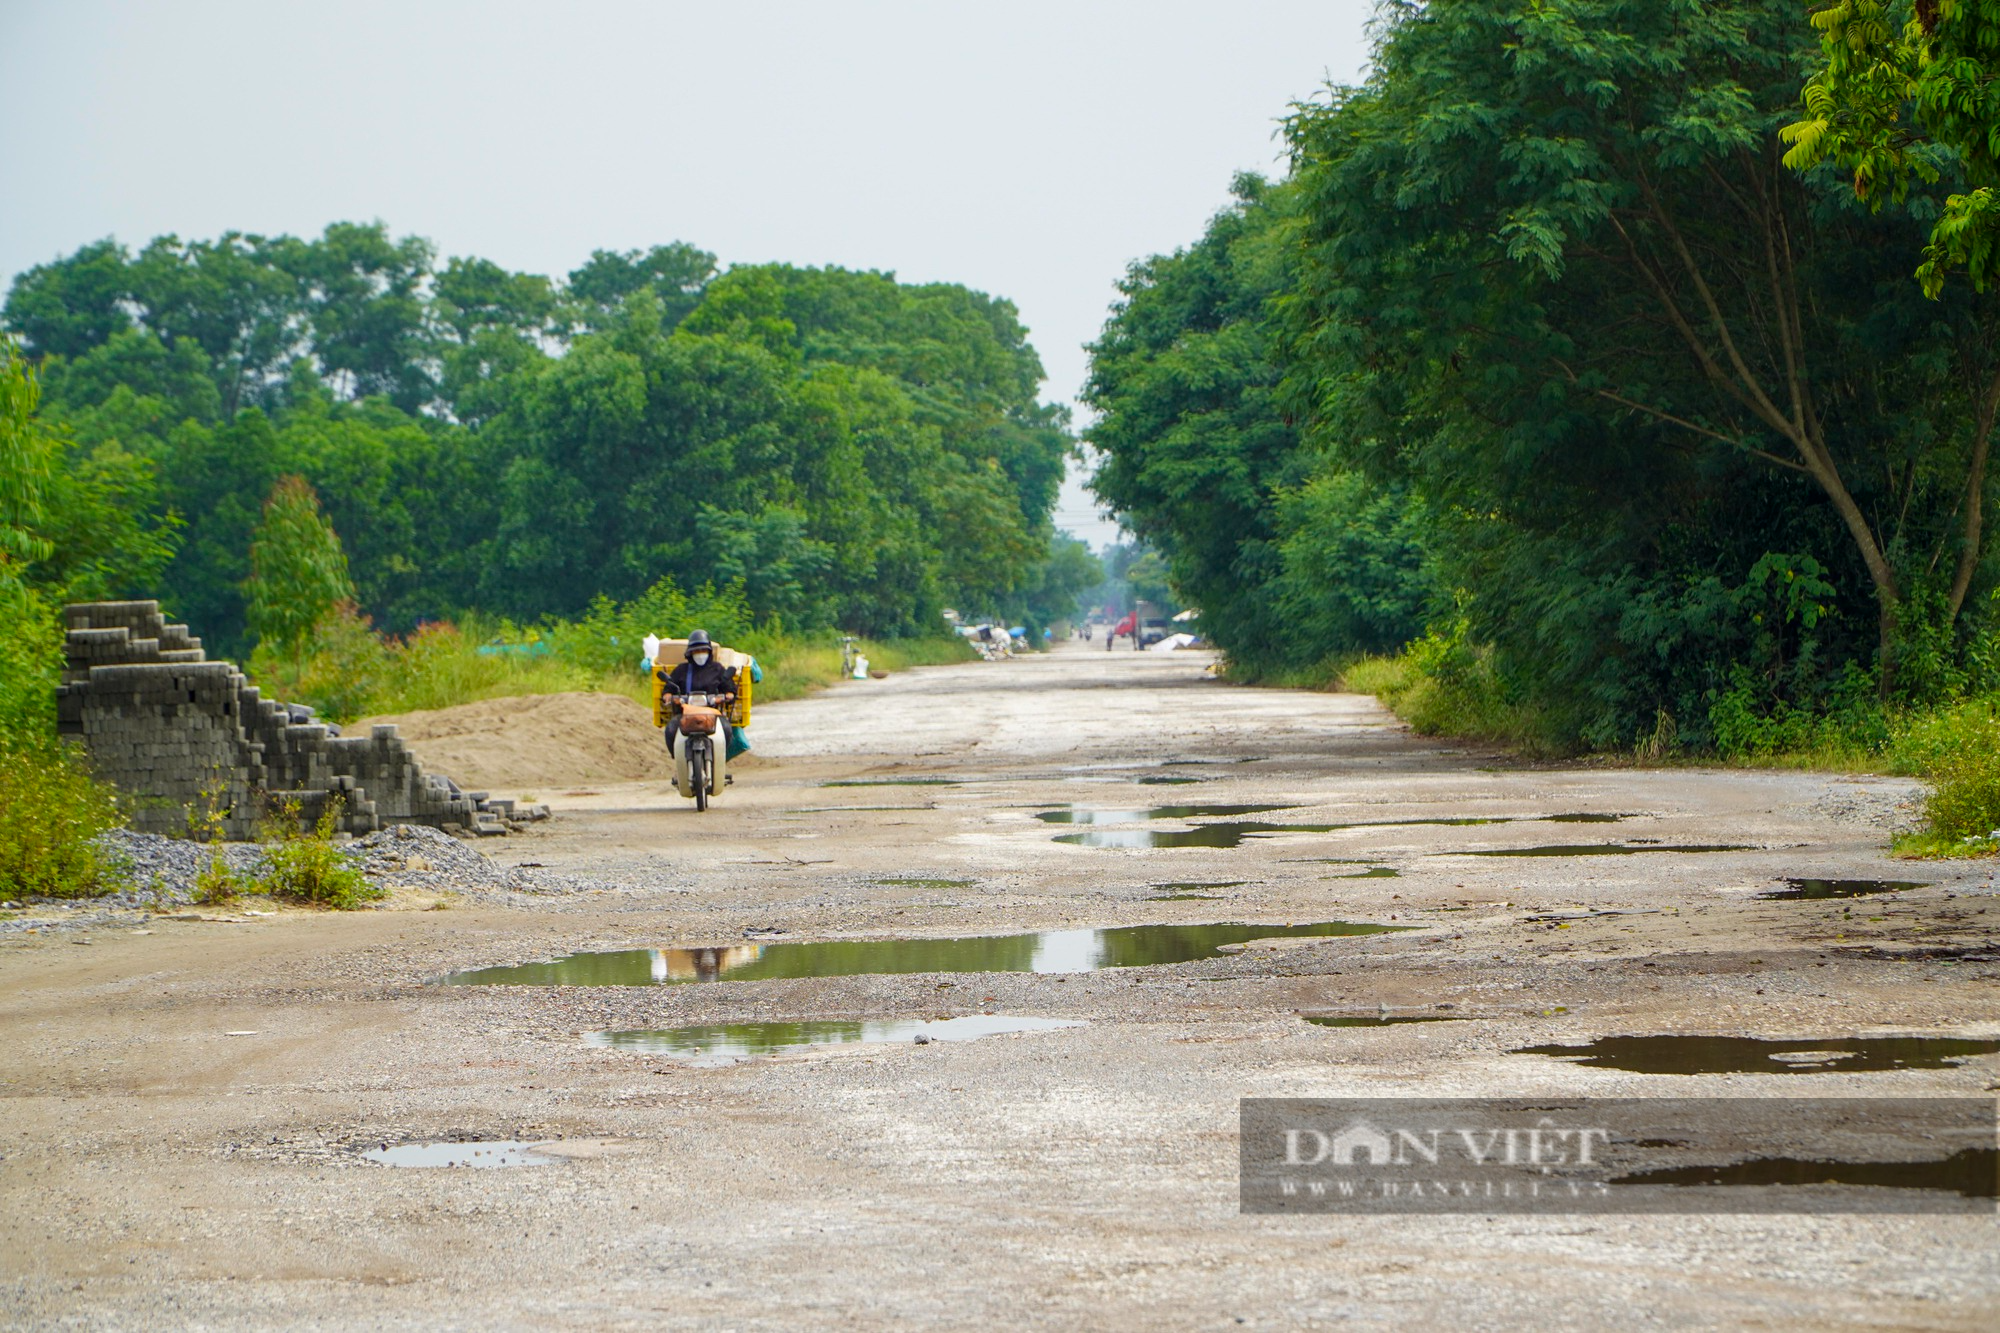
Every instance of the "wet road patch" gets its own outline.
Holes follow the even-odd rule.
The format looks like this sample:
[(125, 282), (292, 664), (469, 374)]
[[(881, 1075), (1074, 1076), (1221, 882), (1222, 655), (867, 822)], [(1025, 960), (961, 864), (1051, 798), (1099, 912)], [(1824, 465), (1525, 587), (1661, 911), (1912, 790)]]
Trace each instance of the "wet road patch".
[(1485, 857), (1578, 857), (1651, 853), (1712, 853), (1764, 849), (1749, 845), (1721, 845), (1623, 844), (1556, 845), (1527, 848), (1493, 849), (1472, 851), (1464, 854)]
[(1400, 1015), (1378, 1014), (1348, 1015), (1309, 1015), (1300, 1015), (1306, 1022), (1318, 1026), (1340, 1028), (1371, 1028), (1410, 1024), (1469, 1021), (1466, 1015)]
[(1146, 887), (1153, 891), (1148, 894), (1149, 901), (1217, 900), (1227, 895), (1203, 891), (1239, 887), (1250, 881), (1233, 881), (1199, 882), (1160, 882)]
[(648, 1030), (602, 1031), (585, 1035), (588, 1046), (661, 1056), (698, 1067), (718, 1067), (773, 1054), (822, 1047), (862, 1044), (922, 1044), (976, 1040), (983, 1037), (1086, 1026), (1083, 1020), (979, 1014), (944, 1020), (809, 1020), (790, 1022), (755, 1022)]
[(943, 786), (964, 785), (965, 779), (929, 778), (890, 778), (886, 779), (853, 779), (822, 782), (818, 785), (823, 788), (840, 788), (898, 786)]
[(1093, 825), (1120, 824), (1162, 819), (1184, 819), (1206, 817), (1225, 817), (1268, 812), (1288, 808), (1284, 805), (1266, 804), (1203, 804), (1121, 809), (1072, 805), (1065, 809), (1043, 811), (1036, 815), (1037, 820), (1050, 823)]
[(1793, 1074), (1946, 1068), (1968, 1058), (2000, 1051), (2000, 1039), (1933, 1037), (1888, 1037), (1821, 1039), (1770, 1039), (1715, 1035), (1628, 1035), (1603, 1037), (1580, 1045), (1555, 1044), (1520, 1048), (1508, 1053), (1552, 1056), (1580, 1066), (1642, 1073), (1687, 1075), (1731, 1073)]
[(1233, 923), (1129, 926), (990, 936), (778, 943), (577, 953), (552, 961), (460, 971), (442, 978), (443, 985), (642, 986), (707, 982), (943, 972), (1077, 973), (1103, 969), (1173, 964), (1215, 957), (1220, 948), (1262, 939), (1345, 937), (1395, 932), (1419, 927), (1363, 922), (1335, 921), (1281, 925)]

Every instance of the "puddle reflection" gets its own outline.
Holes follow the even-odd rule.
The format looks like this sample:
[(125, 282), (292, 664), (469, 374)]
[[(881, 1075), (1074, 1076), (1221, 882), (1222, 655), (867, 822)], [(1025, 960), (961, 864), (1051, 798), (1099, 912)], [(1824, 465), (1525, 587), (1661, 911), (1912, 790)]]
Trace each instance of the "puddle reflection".
[(1287, 925), (1232, 923), (1133, 926), (972, 937), (746, 944), (692, 949), (649, 949), (577, 953), (554, 961), (462, 971), (444, 977), (444, 985), (521, 985), (640, 986), (714, 981), (942, 972), (1003, 972), (1066, 973), (1178, 963), (1213, 957), (1219, 947), (1264, 939), (1358, 936), (1407, 930), (1418, 927), (1361, 922), (1336, 921)]

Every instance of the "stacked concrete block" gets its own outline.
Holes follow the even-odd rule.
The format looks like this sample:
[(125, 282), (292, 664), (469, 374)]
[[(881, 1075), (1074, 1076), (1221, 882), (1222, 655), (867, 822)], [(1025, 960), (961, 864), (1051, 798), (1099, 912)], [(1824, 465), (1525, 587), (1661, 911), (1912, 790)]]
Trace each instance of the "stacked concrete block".
[(423, 824), (455, 832), (503, 834), (509, 821), (547, 817), (546, 807), (486, 802), (483, 793), (464, 793), (449, 778), (425, 773), (391, 726), (376, 726), (368, 737), (343, 737), (336, 727), (312, 721), (310, 709), (265, 699), (231, 663), (206, 661), (199, 640), (164, 620), (155, 601), (74, 604), (65, 609), (66, 661), (57, 701), (59, 731), (87, 747), (96, 771), (131, 797), (135, 828), (177, 835), (212, 812), (227, 838), (249, 839), (267, 813), (295, 804), (303, 821), (317, 822), (331, 801), (339, 800), (338, 828), (358, 835), (391, 824)]

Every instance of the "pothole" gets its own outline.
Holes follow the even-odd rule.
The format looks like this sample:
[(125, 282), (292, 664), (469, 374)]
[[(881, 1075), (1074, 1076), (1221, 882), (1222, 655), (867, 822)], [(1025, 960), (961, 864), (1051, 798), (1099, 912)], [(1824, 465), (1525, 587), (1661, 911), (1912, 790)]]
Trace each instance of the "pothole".
[(582, 952), (551, 961), (462, 971), (443, 977), (444, 985), (640, 986), (712, 981), (945, 972), (1079, 973), (1105, 969), (1173, 964), (1213, 957), (1220, 948), (1256, 940), (1356, 936), (1408, 930), (1416, 927), (1365, 922), (1334, 921), (1283, 925), (1232, 923), (1127, 926), (990, 936), (743, 944), (713, 947)]
[(1282, 805), (1260, 804), (1201, 804), (1136, 808), (1115, 808), (1080, 806), (1073, 805), (1064, 809), (1043, 811), (1035, 816), (1039, 820), (1050, 823), (1092, 825), (1121, 824), (1163, 819), (1184, 819), (1210, 817), (1228, 817), (1267, 812), (1287, 808)]
[(1816, 900), (1849, 898), (1899, 892), (1928, 886), (1928, 882), (1846, 879), (1787, 878), (1782, 881), (1787, 887), (1757, 895), (1763, 900)]
[(809, 1020), (790, 1022), (756, 1022), (645, 1030), (604, 1031), (587, 1034), (585, 1041), (590, 1046), (661, 1056), (698, 1067), (716, 1067), (788, 1051), (859, 1044), (921, 1044), (968, 1041), (991, 1036), (1086, 1026), (1083, 1020), (981, 1014), (941, 1020)]
[[(1053, 841), (1085, 847), (1135, 849), (1194, 847), (1229, 849), (1239, 847), (1246, 838), (1282, 834), (1320, 834), (1359, 829), (1435, 826), (1464, 827), (1515, 821), (1510, 817), (1466, 817), (1318, 824), (1283, 824), (1243, 820), (1203, 825), (1188, 829), (1168, 830), (1116, 827), (1059, 835)], [(1192, 816), (1133, 811), (1107, 811), (1099, 813), (1127, 815), (1134, 818), (1093, 820), (1070, 818), (1052, 822), (1091, 823), (1138, 822), (1140, 818), (1186, 818)], [(1159, 807), (1160, 811), (1197, 810), (1202, 807)]]
[(2000, 1197), (2000, 1151), (1985, 1147), (1963, 1149), (1945, 1158), (1915, 1161), (1832, 1161), (1786, 1157), (1761, 1157), (1723, 1165), (1700, 1165), (1643, 1171), (1612, 1178), (1611, 1185), (1661, 1185), (1699, 1187), (1746, 1186), (1856, 1186), (1952, 1192), (1971, 1199)]
[(1555, 1044), (1520, 1048), (1509, 1053), (1553, 1056), (1581, 1066), (1654, 1074), (1780, 1073), (1855, 1072), (1946, 1068), (1974, 1056), (2000, 1052), (2000, 1039), (1907, 1036), (1828, 1039), (1773, 1039), (1712, 1035), (1623, 1035), (1603, 1037), (1578, 1045)]
[(538, 1150), (547, 1146), (542, 1143), (506, 1140), (460, 1142), (421, 1142), (382, 1146), (359, 1154), (366, 1160), (390, 1167), (409, 1168), (444, 1168), (455, 1167), (477, 1169), (550, 1165), (563, 1159)]
[(1492, 849), (1473, 851), (1465, 854), (1486, 857), (1578, 857), (1651, 853), (1708, 853), (1757, 850), (1763, 849), (1748, 845), (1608, 844), (1556, 845), (1527, 848)]
[(1240, 887), (1250, 881), (1179, 881), (1158, 883), (1147, 886), (1152, 892), (1148, 894), (1148, 900), (1155, 901), (1218, 900), (1226, 895), (1207, 891)]
[(1469, 1021), (1468, 1015), (1421, 1014), (1397, 1015), (1378, 1013), (1347, 1015), (1300, 1015), (1307, 1022), (1317, 1026), (1341, 1028), (1368, 1028), (1410, 1024)]

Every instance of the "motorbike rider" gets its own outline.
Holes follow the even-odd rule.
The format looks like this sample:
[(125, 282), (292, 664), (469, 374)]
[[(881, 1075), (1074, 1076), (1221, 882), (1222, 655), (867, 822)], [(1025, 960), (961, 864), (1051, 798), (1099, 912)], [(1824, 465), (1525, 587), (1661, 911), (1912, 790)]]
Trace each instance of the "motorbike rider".
[[(734, 699), (737, 687), (735, 672), (721, 665), (716, 658), (713, 645), (706, 631), (697, 628), (689, 634), (683, 663), (673, 667), (660, 666), (655, 670), (665, 693), (682, 696), (699, 693), (707, 695), (711, 704), (719, 706)], [(669, 719), (666, 725), (666, 738), (669, 751), (673, 752), (679, 733), (679, 720), (677, 716)]]

